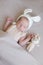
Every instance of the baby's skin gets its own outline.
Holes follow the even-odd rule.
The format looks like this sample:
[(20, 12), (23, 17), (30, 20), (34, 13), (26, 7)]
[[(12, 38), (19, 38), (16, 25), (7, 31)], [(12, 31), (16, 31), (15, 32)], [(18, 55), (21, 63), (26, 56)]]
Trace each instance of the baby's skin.
[[(29, 22), (27, 18), (23, 17), (22, 17), (16, 22), (16, 26), (19, 31), (23, 32), (27, 29)], [(7, 18), (7, 19), (3, 27), (3, 31), (6, 31), (11, 24), (12, 24), (13, 20), (12, 18)]]
[(13, 18), (7, 18), (5, 23), (3, 27), (3, 31), (6, 31), (12, 23), (13, 22)]
[(29, 35), (26, 35), (20, 38), (19, 40), (19, 44), (22, 46), (27, 45), (25, 44), (29, 44), (27, 43), (36, 35), (32, 34), (27, 34)]

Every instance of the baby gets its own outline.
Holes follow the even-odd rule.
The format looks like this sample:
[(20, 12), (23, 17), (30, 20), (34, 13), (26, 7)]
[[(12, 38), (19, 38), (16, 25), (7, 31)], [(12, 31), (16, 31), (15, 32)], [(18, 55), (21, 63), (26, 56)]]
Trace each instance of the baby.
[(30, 52), (32, 51), (36, 44), (37, 46), (40, 40), (40, 38), (39, 34), (33, 33), (28, 33), (30, 34), (23, 36), (25, 37), (20, 38), (18, 42), (24, 49)]
[(31, 14), (32, 10), (30, 9), (25, 9), (23, 13), (24, 14), (22, 14), (17, 18), (16, 23), (15, 21), (14, 23), (12, 18), (7, 18), (7, 20), (3, 28), (3, 30), (7, 32), (14, 37), (14, 38), (18, 43), (18, 41), (20, 38), (25, 36), (27, 32), (30, 28), (32, 26), (33, 22), (39, 22), (40, 21), (40, 17), (38, 16), (32, 17), (29, 15), (29, 11)]

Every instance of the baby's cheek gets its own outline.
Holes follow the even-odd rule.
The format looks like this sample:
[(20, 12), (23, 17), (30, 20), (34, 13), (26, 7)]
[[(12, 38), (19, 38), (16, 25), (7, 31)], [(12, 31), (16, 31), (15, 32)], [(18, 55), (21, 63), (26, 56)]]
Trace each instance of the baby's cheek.
[(19, 28), (22, 32), (23, 31), (23, 27), (20, 26)]
[(25, 31), (25, 28), (22, 28), (22, 31)]
[(20, 24), (18, 24), (18, 28), (20, 28)]

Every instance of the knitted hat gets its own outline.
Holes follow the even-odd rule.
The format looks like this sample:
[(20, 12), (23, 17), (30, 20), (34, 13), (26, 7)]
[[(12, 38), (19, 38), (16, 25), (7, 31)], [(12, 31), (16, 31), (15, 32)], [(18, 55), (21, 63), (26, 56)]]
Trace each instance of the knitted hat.
[(25, 9), (23, 14), (18, 17), (16, 21), (17, 21), (22, 17), (26, 17), (29, 21), (29, 25), (27, 29), (25, 30), (29, 30), (33, 23), (34, 22), (39, 22), (41, 20), (40, 16), (36, 16), (32, 17), (28, 14), (32, 12), (32, 9)]

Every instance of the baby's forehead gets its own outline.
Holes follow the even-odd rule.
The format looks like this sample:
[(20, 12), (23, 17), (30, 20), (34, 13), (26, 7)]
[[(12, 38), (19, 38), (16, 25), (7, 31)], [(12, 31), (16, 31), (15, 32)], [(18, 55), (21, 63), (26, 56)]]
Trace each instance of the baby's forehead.
[(27, 20), (27, 21), (29, 20), (25, 17), (21, 17), (20, 20)]
[(21, 16), (20, 21), (22, 21), (22, 23), (24, 23), (28, 24), (29, 22), (29, 21), (26, 17), (22, 17)]

